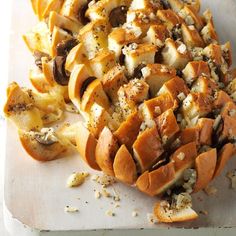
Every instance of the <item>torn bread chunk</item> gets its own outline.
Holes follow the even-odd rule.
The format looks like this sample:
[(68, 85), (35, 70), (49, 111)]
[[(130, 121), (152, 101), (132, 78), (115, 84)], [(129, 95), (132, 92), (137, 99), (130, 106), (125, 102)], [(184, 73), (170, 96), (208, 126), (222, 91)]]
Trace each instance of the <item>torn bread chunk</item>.
[(163, 151), (161, 139), (159, 136), (156, 125), (152, 128), (149, 128), (142, 132), (137, 138), (133, 145), (133, 148), (134, 156), (136, 160), (138, 167), (140, 173), (142, 173), (149, 169), (149, 168), (159, 160)]
[(131, 43), (137, 43), (139, 42), (139, 38), (134, 32), (130, 31), (125, 28), (121, 28), (117, 27), (119, 28), (114, 28), (110, 34), (108, 36), (108, 49), (114, 51), (116, 58), (117, 61), (121, 61), (120, 60), (121, 55), (123, 55), (122, 50), (123, 47)]
[(102, 19), (100, 20), (92, 21), (86, 25), (80, 30), (78, 38), (79, 38), (80, 42), (82, 42), (84, 46), (86, 54), (86, 56), (90, 59), (94, 58), (98, 51), (103, 48), (107, 48), (108, 42), (107, 37), (110, 31), (110, 26), (107, 22), (107, 21)]
[(172, 98), (173, 100), (180, 101), (182, 102), (188, 95), (189, 94), (189, 90), (183, 79), (181, 79), (181, 78), (177, 76), (173, 78), (165, 83), (164, 84), (161, 88), (158, 93), (158, 95), (169, 94)]
[(216, 149), (210, 149), (212, 150), (203, 153), (198, 156), (195, 161), (195, 167), (197, 171), (197, 177), (196, 182), (194, 186), (194, 192), (197, 192), (207, 187), (210, 182), (212, 179), (215, 172), (216, 165), (217, 159), (217, 153)]
[(175, 68), (160, 64), (147, 64), (146, 67), (142, 68), (142, 74), (144, 79), (149, 86), (150, 88), (150, 92), (153, 97), (156, 96), (156, 95), (164, 83), (171, 79), (176, 75), (176, 71)]
[(79, 130), (76, 135), (76, 146), (79, 153), (85, 162), (92, 168), (96, 170), (100, 170), (100, 167), (97, 165), (95, 155), (95, 151), (97, 143), (97, 141), (95, 138), (89, 131), (82, 123), (79, 123), (78, 126), (78, 130)]
[(163, 113), (155, 119), (155, 121), (163, 143), (163, 145), (167, 145), (170, 141), (171, 142), (174, 137), (174, 136), (180, 129), (178, 125), (174, 114), (172, 109), (169, 109)]
[(147, 32), (147, 36), (142, 40), (145, 42), (153, 44), (161, 48), (162, 47), (164, 46), (165, 42), (166, 39), (170, 37), (170, 35), (169, 31), (168, 31), (166, 26), (159, 24), (155, 24), (157, 25), (151, 25), (148, 31)]
[(89, 61), (89, 64), (92, 71), (95, 77), (100, 79), (101, 80), (104, 75), (111, 69), (115, 66), (116, 66), (116, 60), (115, 55), (113, 51), (105, 50), (100, 50), (95, 57)]
[(139, 133), (139, 131), (142, 121), (140, 117), (139, 116), (138, 112), (134, 112), (134, 113), (128, 116), (127, 118), (120, 126), (116, 131), (114, 134), (117, 138), (120, 144), (125, 144), (128, 149), (128, 150), (132, 150), (133, 143), (134, 143)]
[(144, 65), (151, 63), (154, 63), (155, 59), (155, 55), (157, 51), (157, 47), (151, 44), (147, 43), (139, 44), (133, 43), (128, 46), (125, 46), (122, 51), (125, 56), (125, 65), (129, 74), (129, 75), (133, 75), (135, 71), (141, 64)]
[(183, 72), (183, 77), (187, 84), (191, 85), (193, 81), (195, 81), (198, 77), (203, 76), (210, 77), (210, 70), (207, 62), (201, 61), (193, 61), (188, 63), (182, 72)]
[(158, 10), (157, 12), (157, 16), (161, 21), (168, 29), (168, 30), (172, 30), (176, 25), (179, 25), (183, 23), (183, 19), (176, 14), (175, 12), (170, 9), (166, 9), (168, 10)]
[(103, 86), (104, 91), (105, 91), (108, 96), (112, 101), (114, 103), (118, 101), (118, 91), (120, 87), (127, 83), (128, 83), (128, 81), (125, 75), (125, 68), (119, 65), (112, 67), (104, 76), (103, 76), (101, 81)]
[(109, 128), (105, 127), (100, 134), (98, 140), (95, 153), (96, 161), (98, 165), (105, 174), (112, 176), (114, 176), (113, 164), (116, 153), (118, 150), (118, 143), (116, 138), (112, 133)]
[(166, 40), (164, 49), (162, 51), (163, 63), (172, 67), (182, 70), (187, 64), (191, 59), (190, 53), (188, 51), (187, 46), (183, 43), (179, 41), (178, 42), (173, 40), (169, 38), (169, 39)]
[(165, 94), (158, 96), (155, 98), (145, 101), (142, 107), (142, 113), (144, 117), (145, 120), (151, 120), (158, 117), (158, 116), (169, 109), (173, 109), (174, 110), (176, 109), (178, 105), (176, 101), (168, 94)]
[(122, 145), (117, 152), (115, 156), (113, 165), (114, 173), (117, 179), (124, 183), (131, 185), (133, 185), (135, 182), (137, 178), (137, 172), (135, 163), (132, 156), (128, 150), (125, 145)]
[(193, 25), (189, 25), (189, 26), (183, 23), (181, 26), (183, 41), (187, 47), (193, 48), (194, 47), (204, 47), (205, 45), (205, 44), (202, 38), (197, 30)]

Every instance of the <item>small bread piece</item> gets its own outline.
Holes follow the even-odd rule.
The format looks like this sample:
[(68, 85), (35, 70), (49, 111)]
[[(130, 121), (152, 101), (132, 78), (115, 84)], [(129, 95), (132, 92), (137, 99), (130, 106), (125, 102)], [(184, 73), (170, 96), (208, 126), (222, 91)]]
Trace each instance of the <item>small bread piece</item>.
[(183, 174), (184, 170), (193, 166), (195, 159), (197, 156), (197, 150), (196, 143), (194, 142), (192, 142), (182, 146), (175, 151), (171, 156), (170, 159), (174, 164), (175, 169), (177, 177), (180, 178)]
[(204, 47), (205, 45), (205, 44), (199, 33), (196, 28), (192, 25), (187, 26), (184, 22), (181, 26), (183, 41), (187, 46), (188, 47)]
[[(236, 136), (236, 118), (229, 115), (225, 115), (223, 118), (223, 123), (219, 138), (219, 142), (223, 142), (225, 140), (234, 140)], [(218, 127), (221, 128), (221, 127), (222, 126)]]
[(159, 160), (161, 155), (164, 151), (162, 147), (161, 139), (160, 138), (156, 126), (149, 128), (144, 131), (138, 136), (136, 141), (134, 142), (133, 147), (134, 156), (138, 165), (140, 172), (142, 173), (149, 169), (149, 168)]
[(96, 161), (98, 165), (104, 173), (111, 176), (115, 176), (113, 168), (113, 164), (116, 153), (119, 147), (118, 148), (118, 144), (117, 140), (110, 130), (109, 128), (105, 127), (100, 134), (98, 140), (95, 153)]
[(183, 77), (186, 82), (186, 83), (191, 85), (193, 81), (195, 81), (198, 77), (203, 76), (210, 77), (210, 70), (208, 66), (208, 63), (203, 61), (193, 61), (188, 63), (182, 72), (183, 72)]
[(101, 81), (103, 86), (103, 88), (106, 93), (112, 101), (114, 103), (118, 101), (118, 94), (117, 94), (120, 87), (125, 84), (129, 82), (128, 81), (125, 75), (125, 68), (119, 65), (117, 65), (110, 69), (103, 77)]
[(81, 29), (82, 25), (75, 21), (73, 21), (73, 20), (61, 15), (58, 13), (54, 11), (51, 11), (49, 17), (48, 21), (49, 29), (50, 32), (53, 32), (54, 26), (56, 26), (60, 28), (68, 30), (74, 33), (79, 33), (80, 29)]
[(170, 204), (166, 201), (161, 201), (157, 203), (156, 204), (154, 208), (154, 214), (157, 218), (159, 222), (167, 223), (182, 222), (190, 221), (194, 220), (198, 218), (198, 214), (189, 206), (186, 207), (179, 210), (171, 209), (170, 208)]
[(187, 49), (186, 45), (184, 43), (176, 42), (172, 39), (170, 39), (170, 38), (166, 40), (164, 49), (162, 50), (163, 62), (165, 64), (175, 68), (178, 69), (182, 70), (187, 64), (190, 60), (191, 59), (190, 54)]
[(54, 26), (52, 34), (51, 52), (50, 54), (52, 57), (53, 59), (56, 55), (57, 57), (57, 45), (63, 41), (66, 41), (72, 38), (72, 37), (69, 33), (62, 29), (56, 26)]
[(174, 101), (171, 96), (168, 94), (164, 94), (143, 102), (142, 113), (146, 121), (147, 120), (153, 120), (153, 119), (158, 117), (161, 114), (169, 109), (171, 109), (175, 110), (178, 106), (178, 105), (175, 99)]
[[(59, 13), (61, 9), (63, 2), (63, 0), (49, 0), (49, 1), (47, 0), (47, 2), (48, 2), (46, 6), (43, 10), (41, 14), (39, 11), (39, 6), (38, 9), (38, 16), (41, 16), (41, 21), (44, 17), (44, 19), (48, 17), (51, 11), (54, 11)], [(42, 1), (38, 1), (38, 3), (40, 2), (44, 2)]]
[(97, 53), (98, 53), (100, 49), (105, 48), (107, 48), (108, 42), (107, 37), (110, 31), (110, 26), (106, 20), (102, 19), (100, 20), (93, 21), (87, 24), (80, 30), (78, 39), (79, 37), (80, 42), (82, 42), (84, 46), (86, 54), (89, 60), (90, 59), (94, 58)]
[(86, 129), (82, 123), (79, 123), (78, 126), (78, 130), (79, 130), (76, 135), (76, 143), (77, 149), (79, 153), (85, 162), (92, 168), (96, 170), (100, 170), (100, 169), (96, 162), (95, 153), (97, 142), (94, 136), (89, 132), (87, 128)]
[(105, 50), (101, 50), (103, 51), (99, 51), (95, 57), (91, 60), (90, 59), (89, 64), (96, 78), (98, 78), (101, 80), (104, 75), (117, 64), (116, 63), (115, 55), (113, 51)]
[(146, 171), (140, 176), (136, 182), (136, 185), (139, 190), (151, 196), (153, 196), (158, 195), (162, 193), (172, 186), (177, 180), (175, 174), (175, 169), (174, 164), (175, 163), (171, 162), (166, 165), (162, 166), (159, 168), (151, 172)]
[(148, 31), (147, 32), (147, 36), (142, 40), (145, 42), (153, 44), (159, 47), (160, 47), (164, 46), (165, 42), (166, 39), (170, 37), (170, 34), (165, 25), (158, 24), (156, 25), (151, 25)]
[(228, 115), (231, 117), (235, 118), (236, 120), (236, 105), (233, 101), (229, 101), (228, 103), (227, 101), (221, 110), (220, 114), (223, 118)]
[(125, 96), (126, 97), (130, 100), (137, 104), (142, 102), (147, 99), (148, 99), (149, 93), (149, 86), (144, 80), (136, 79), (132, 79), (134, 80), (130, 80), (128, 84), (123, 85), (123, 89)]
[(195, 127), (186, 128), (182, 130), (181, 131), (178, 137), (179, 141), (180, 139), (179, 145), (184, 145), (189, 143), (194, 142), (198, 145), (199, 145), (200, 131), (199, 127), (195, 126)]
[(116, 131), (114, 134), (117, 138), (120, 144), (125, 144), (128, 149), (128, 150), (132, 150), (132, 147), (138, 135), (139, 131), (142, 121), (140, 117), (139, 116), (138, 112), (134, 112), (134, 113), (128, 116), (127, 118), (120, 126)]
[(173, 100), (180, 101), (189, 95), (189, 90), (187, 86), (184, 81), (184, 80), (177, 76), (175, 76), (175, 77), (168, 81), (163, 85), (159, 91), (159, 95), (165, 94), (169, 94)]
[(113, 166), (115, 177), (122, 182), (127, 184), (129, 185), (133, 185), (137, 179), (137, 172), (135, 163), (132, 156), (128, 150), (125, 145), (122, 145), (117, 152), (115, 156)]
[(129, 75), (133, 75), (134, 72), (137, 67), (141, 64), (143, 64), (154, 63), (155, 59), (155, 55), (157, 51), (157, 47), (154, 45), (146, 43), (140, 44), (133, 43), (126, 47), (122, 50), (124, 55), (125, 55), (125, 65), (129, 74)]
[(220, 175), (228, 161), (231, 159), (234, 153), (235, 148), (233, 144), (229, 143), (225, 145), (224, 145), (218, 154), (217, 162), (214, 174), (214, 178)]
[(144, 9), (153, 9), (153, 11), (157, 11), (155, 10), (162, 8), (161, 1), (159, 0), (154, 1), (146, 0), (132, 0), (132, 4), (131, 2), (130, 8), (131, 10)]
[(172, 30), (176, 25), (179, 25), (183, 23), (183, 19), (176, 14), (175, 12), (170, 9), (166, 9), (168, 10), (158, 10), (157, 12), (157, 16), (163, 23), (168, 29), (168, 30)]
[(203, 94), (211, 96), (214, 95), (215, 91), (217, 91), (218, 87), (218, 86), (215, 81), (209, 78), (202, 76), (201, 76), (194, 82), (192, 86), (191, 91), (197, 93), (203, 93)]
[(118, 62), (122, 52), (122, 48), (130, 43), (136, 43), (139, 41), (139, 37), (136, 36), (133, 31), (128, 31), (127, 29), (117, 27), (119, 28), (114, 28), (110, 34), (108, 36), (108, 46), (109, 50), (111, 50), (115, 52), (115, 55)]
[(203, 22), (202, 18), (201, 17), (197, 12), (195, 9), (190, 6), (185, 5), (183, 9), (181, 9), (181, 11), (177, 14), (182, 17), (187, 25), (194, 25), (198, 31), (202, 29), (204, 25)]
[(213, 127), (214, 121), (215, 120), (206, 118), (202, 118), (198, 120), (198, 125), (200, 133), (199, 140), (200, 144), (202, 145), (206, 145), (210, 146), (212, 145), (212, 141)]
[(202, 93), (191, 93), (184, 99), (183, 103), (182, 110), (184, 117), (190, 119), (190, 120), (197, 117), (199, 118), (204, 117), (209, 113), (211, 112), (212, 107), (212, 103), (208, 96)]
[(25, 42), (27, 46), (32, 53), (36, 51), (39, 51), (45, 53), (49, 55), (50, 54), (51, 44), (50, 36), (50, 32), (46, 23), (45, 22), (41, 22), (39, 23), (31, 29), (31, 31), (23, 35), (23, 39)]
[(40, 143), (36, 137), (35, 132), (27, 132), (20, 130), (19, 131), (19, 135), (21, 143), (26, 152), (34, 159), (42, 162), (54, 160), (60, 158), (60, 154), (61, 154), (67, 150), (67, 147), (60, 142), (59, 139), (55, 140), (56, 141), (51, 141), (48, 143), (45, 141), (49, 141), (47, 140), (43, 140), (44, 142)]
[(172, 109), (169, 109), (163, 113), (155, 119), (156, 124), (164, 145), (168, 143), (172, 140), (174, 136), (180, 129), (178, 125), (174, 114)]
[(232, 102), (232, 100), (228, 94), (222, 90), (218, 90), (220, 91), (217, 91), (215, 100), (214, 101), (214, 107), (218, 109), (220, 108), (221, 109), (226, 103), (231, 102)]
[(195, 167), (197, 171), (197, 177), (196, 182), (194, 186), (193, 190), (195, 193), (198, 192), (203, 189), (206, 188), (212, 179), (215, 171), (217, 159), (217, 153), (216, 149), (210, 149), (212, 150), (203, 153), (198, 156), (195, 161)]
[(145, 80), (148, 84), (150, 88), (151, 96), (156, 96), (156, 95), (164, 83), (176, 76), (176, 72), (175, 68), (167, 66), (160, 64), (148, 64), (141, 70)]
[(67, 56), (66, 60), (65, 69), (70, 72), (72, 72), (74, 68), (77, 64), (84, 64), (87, 60), (87, 58), (85, 54), (85, 50), (83, 45), (84, 44), (80, 43), (72, 49)]
[(211, 44), (206, 47), (205, 46), (203, 53), (204, 51), (204, 55), (211, 59), (212, 59), (212, 60), (215, 64), (220, 66), (223, 62), (223, 61), (221, 46), (216, 44)]
[(99, 79), (95, 79), (88, 85), (82, 96), (81, 103), (81, 109), (86, 112), (87, 111), (89, 111), (93, 103), (96, 103), (103, 107), (107, 110), (109, 109), (110, 103), (107, 96), (104, 91), (100, 80)]

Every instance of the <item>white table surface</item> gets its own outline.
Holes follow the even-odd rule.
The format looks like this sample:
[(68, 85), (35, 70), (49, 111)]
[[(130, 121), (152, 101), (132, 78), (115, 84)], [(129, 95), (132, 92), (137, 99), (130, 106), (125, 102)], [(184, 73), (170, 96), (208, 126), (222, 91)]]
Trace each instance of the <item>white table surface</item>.
[(7, 74), (8, 72), (8, 41), (10, 33), (10, 25), (11, 1), (7, 0), (9, 1), (4, 1), (4, 5), (2, 5), (2, 8), (0, 16), (0, 27), (1, 31), (0, 42), (0, 50), (1, 54), (0, 59), (1, 83), (0, 90), (0, 145), (0, 235), (2, 236), (6, 236), (8, 235), (5, 229), (3, 219), (3, 186), (4, 166), (4, 162), (5, 154), (4, 156), (5, 150), (4, 152), (5, 146), (5, 122), (2, 115), (2, 109), (4, 101), (5, 95), (5, 90), (8, 78)]

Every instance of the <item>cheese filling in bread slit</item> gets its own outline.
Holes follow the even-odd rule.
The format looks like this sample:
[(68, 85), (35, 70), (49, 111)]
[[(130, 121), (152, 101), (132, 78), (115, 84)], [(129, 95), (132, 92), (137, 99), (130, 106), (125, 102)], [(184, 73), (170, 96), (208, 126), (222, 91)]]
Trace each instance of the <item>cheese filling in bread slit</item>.
[[(201, 16), (199, 0), (114, 0), (85, 1), (68, 0), (31, 0), (32, 8), (41, 21), (22, 37), (35, 59), (35, 66), (31, 68), (29, 77), (33, 90), (27, 89), (15, 83), (10, 84), (7, 90), (7, 99), (4, 109), (5, 115), (14, 122), (19, 131), (19, 136), (23, 147), (30, 156), (39, 161), (50, 161), (63, 156), (69, 150), (77, 151), (89, 167), (114, 177), (121, 182), (130, 185), (151, 196), (161, 196), (165, 200), (155, 205), (154, 212), (159, 221), (169, 223), (196, 219), (199, 215), (192, 209), (191, 194), (204, 189), (215, 177), (219, 176), (226, 164), (236, 152), (236, 69), (232, 68), (232, 51), (230, 42), (221, 43), (216, 32), (211, 11), (207, 10)], [(80, 121), (73, 124), (65, 124), (56, 129), (51, 128), (58, 122), (62, 120), (67, 111), (73, 112)]]

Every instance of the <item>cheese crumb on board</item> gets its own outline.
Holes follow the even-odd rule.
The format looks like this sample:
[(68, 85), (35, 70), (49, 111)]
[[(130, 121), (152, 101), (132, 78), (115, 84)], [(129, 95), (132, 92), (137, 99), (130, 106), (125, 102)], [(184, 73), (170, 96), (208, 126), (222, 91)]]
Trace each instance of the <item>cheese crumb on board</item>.
[(84, 182), (87, 176), (88, 178), (89, 174), (90, 173), (86, 173), (82, 172), (83, 173), (74, 173), (68, 177), (67, 182), (67, 186), (71, 188), (73, 187), (77, 187), (84, 183)]
[(66, 206), (64, 210), (66, 211), (64, 212), (73, 213), (79, 212), (79, 210), (78, 209), (74, 207)]
[(138, 212), (137, 211), (133, 211), (132, 213), (132, 217), (137, 217), (138, 216)]
[(227, 177), (231, 180), (231, 187), (232, 189), (236, 189), (236, 170), (232, 170), (234, 171), (230, 171), (227, 173)]
[(97, 189), (95, 192), (95, 197), (96, 199), (100, 199), (101, 197), (101, 191), (100, 193)]
[(158, 222), (158, 221), (154, 214), (152, 213), (148, 213), (147, 216), (148, 222), (152, 224), (157, 224)]
[(213, 186), (207, 186), (204, 190), (207, 195), (210, 196), (215, 195), (217, 192), (218, 191), (217, 188), (216, 188)]
[(108, 216), (114, 217), (115, 215), (115, 213), (113, 211), (109, 210), (108, 210), (104, 213)]

